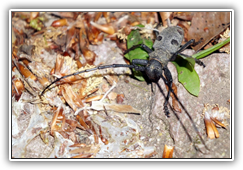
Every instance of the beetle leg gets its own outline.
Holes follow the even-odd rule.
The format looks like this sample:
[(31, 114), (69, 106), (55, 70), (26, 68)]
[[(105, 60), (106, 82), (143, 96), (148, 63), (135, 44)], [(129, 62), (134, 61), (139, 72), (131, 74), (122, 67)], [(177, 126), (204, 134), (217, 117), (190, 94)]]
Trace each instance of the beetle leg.
[(124, 55), (133, 50), (139, 47), (140, 47), (146, 51), (148, 53), (150, 53), (154, 51), (152, 50), (147, 46), (144, 44), (137, 44), (139, 45), (135, 45), (124, 52)]
[[(202, 40), (201, 39), (197, 42), (196, 43), (194, 39), (192, 39), (189, 41), (180, 48), (177, 52), (173, 53), (172, 58), (171, 56), (170, 61), (174, 61), (175, 60), (177, 55), (179, 54), (189, 58), (191, 58), (193, 57), (187, 55), (185, 54), (180, 53), (185, 50), (188, 46), (193, 45), (195, 46), (196, 45), (200, 43), (201, 43)], [(205, 64), (201, 61), (198, 59), (192, 58), (195, 60), (195, 62), (201, 66), (205, 67)]]
[(165, 79), (163, 75), (161, 76), (163, 80), (168, 87), (169, 91), (168, 89), (168, 95), (167, 93), (166, 99), (164, 103), (164, 110), (167, 117), (169, 117), (169, 112), (168, 107), (167, 105), (169, 100), (170, 94), (172, 91), (172, 87), (173, 79), (171, 74), (168, 68), (166, 66), (164, 69), (164, 73), (166, 78)]
[(179, 53), (178, 54), (188, 58), (190, 58), (194, 59), (197, 64), (201, 66), (205, 67), (205, 65), (201, 60), (194, 58), (191, 56), (185, 54)]
[(171, 56), (170, 61), (174, 61), (175, 60), (177, 55), (181, 52), (185, 50), (189, 45), (190, 47), (190, 45), (195, 43), (195, 41), (196, 40), (192, 39), (189, 41), (180, 48), (177, 52), (173, 53), (172, 58)]
[(145, 44), (141, 44), (141, 47), (148, 53), (150, 53), (154, 51), (152, 50), (147, 46)]

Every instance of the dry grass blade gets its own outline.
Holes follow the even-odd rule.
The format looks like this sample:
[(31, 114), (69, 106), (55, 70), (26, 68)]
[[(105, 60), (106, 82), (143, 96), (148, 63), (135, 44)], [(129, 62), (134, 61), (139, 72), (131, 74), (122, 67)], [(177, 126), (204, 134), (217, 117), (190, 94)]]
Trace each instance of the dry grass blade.
[(78, 143), (74, 144), (69, 146), (70, 147), (86, 147), (86, 144), (84, 143)]
[(98, 96), (93, 96), (88, 98), (84, 100), (84, 102), (88, 102), (95, 101), (102, 99), (103, 95), (96, 95)]
[(129, 105), (125, 105), (113, 104), (106, 104), (104, 105), (107, 110), (112, 110), (117, 112), (128, 113), (140, 113), (140, 111), (136, 109)]
[(60, 130), (60, 127), (59, 129), (57, 125), (56, 125), (58, 118), (59, 115), (62, 115), (63, 111), (63, 109), (61, 105), (56, 111), (53, 117), (51, 124), (51, 135), (53, 135), (53, 132), (57, 130)]
[(111, 110), (116, 112), (127, 113), (136, 113), (140, 114), (140, 111), (136, 109), (129, 105), (125, 105), (113, 104), (109, 104), (98, 101), (92, 101), (92, 109), (97, 110), (104, 110), (104, 106), (106, 109), (107, 110)]

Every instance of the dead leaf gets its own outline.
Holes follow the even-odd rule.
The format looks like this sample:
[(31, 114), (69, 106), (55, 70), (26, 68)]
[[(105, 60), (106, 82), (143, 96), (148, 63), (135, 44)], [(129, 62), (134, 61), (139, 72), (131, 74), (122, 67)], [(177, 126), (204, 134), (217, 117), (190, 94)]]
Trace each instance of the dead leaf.
[(79, 23), (81, 28), (80, 27), (79, 37), (80, 41), (79, 43), (81, 51), (85, 58), (87, 63), (91, 65), (92, 65), (95, 59), (96, 55), (94, 52), (89, 50), (88, 48), (90, 43), (89, 44), (88, 38), (85, 27), (86, 27), (84, 22), (81, 18)]
[(194, 13), (195, 12), (174, 12), (173, 15), (174, 18), (178, 18), (186, 21), (191, 21), (193, 17)]
[(163, 27), (168, 26), (167, 19), (171, 19), (170, 18), (172, 14), (172, 12), (160, 12), (160, 17), (161, 15), (163, 26), (165, 26)]
[(76, 31), (75, 26), (71, 27), (67, 32), (67, 37), (66, 46), (66, 50), (69, 50), (67, 49), (72, 48), (73, 45), (76, 41), (75, 42), (76, 34), (75, 35)]
[(188, 36), (189, 40), (194, 38), (197, 43), (202, 37), (202, 42), (194, 47), (192, 48), (196, 51), (200, 50), (205, 45), (216, 36), (218, 35), (225, 29), (229, 26), (230, 22), (230, 12), (195, 12), (192, 19), (191, 24), (191, 26), (188, 32)]
[(217, 138), (219, 137), (219, 133), (217, 129), (214, 124), (210, 118), (210, 117), (207, 112), (206, 112), (204, 116), (204, 118), (206, 129), (207, 135), (210, 139), (214, 139), (215, 137)]
[(61, 86), (61, 88), (62, 94), (65, 100), (75, 112), (78, 108), (80, 108), (84, 107), (84, 105), (81, 100), (77, 97), (76, 93), (72, 90), (71, 86), (67, 84), (65, 84)]
[(174, 147), (170, 146), (168, 146), (165, 144), (162, 158), (172, 158), (173, 157), (173, 153)]
[(32, 20), (38, 17), (39, 13), (40, 12), (30, 12), (30, 20)]

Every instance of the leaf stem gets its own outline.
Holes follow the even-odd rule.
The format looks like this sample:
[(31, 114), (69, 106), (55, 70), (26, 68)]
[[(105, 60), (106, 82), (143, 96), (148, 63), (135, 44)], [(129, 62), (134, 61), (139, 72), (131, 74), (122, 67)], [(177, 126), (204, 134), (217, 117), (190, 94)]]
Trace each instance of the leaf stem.
[(214, 46), (202, 51), (197, 53), (191, 56), (194, 58), (195, 58), (199, 59), (204, 57), (219, 49), (220, 48), (230, 42), (230, 37), (228, 38), (222, 42), (215, 45)]

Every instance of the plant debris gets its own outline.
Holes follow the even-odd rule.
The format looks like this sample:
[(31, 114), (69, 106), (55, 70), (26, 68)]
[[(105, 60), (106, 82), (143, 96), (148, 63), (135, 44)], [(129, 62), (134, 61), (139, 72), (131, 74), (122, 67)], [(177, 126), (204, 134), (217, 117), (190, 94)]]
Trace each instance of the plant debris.
[(173, 155), (174, 147), (170, 146), (168, 146), (165, 144), (162, 158), (173, 158)]
[(220, 136), (218, 131), (216, 127), (221, 127), (226, 128), (227, 124), (225, 121), (226, 121), (226, 119), (230, 118), (230, 111), (225, 107), (220, 107), (217, 105), (213, 105), (205, 104), (205, 107), (203, 111), (204, 118), (207, 134), (210, 139), (218, 138)]

